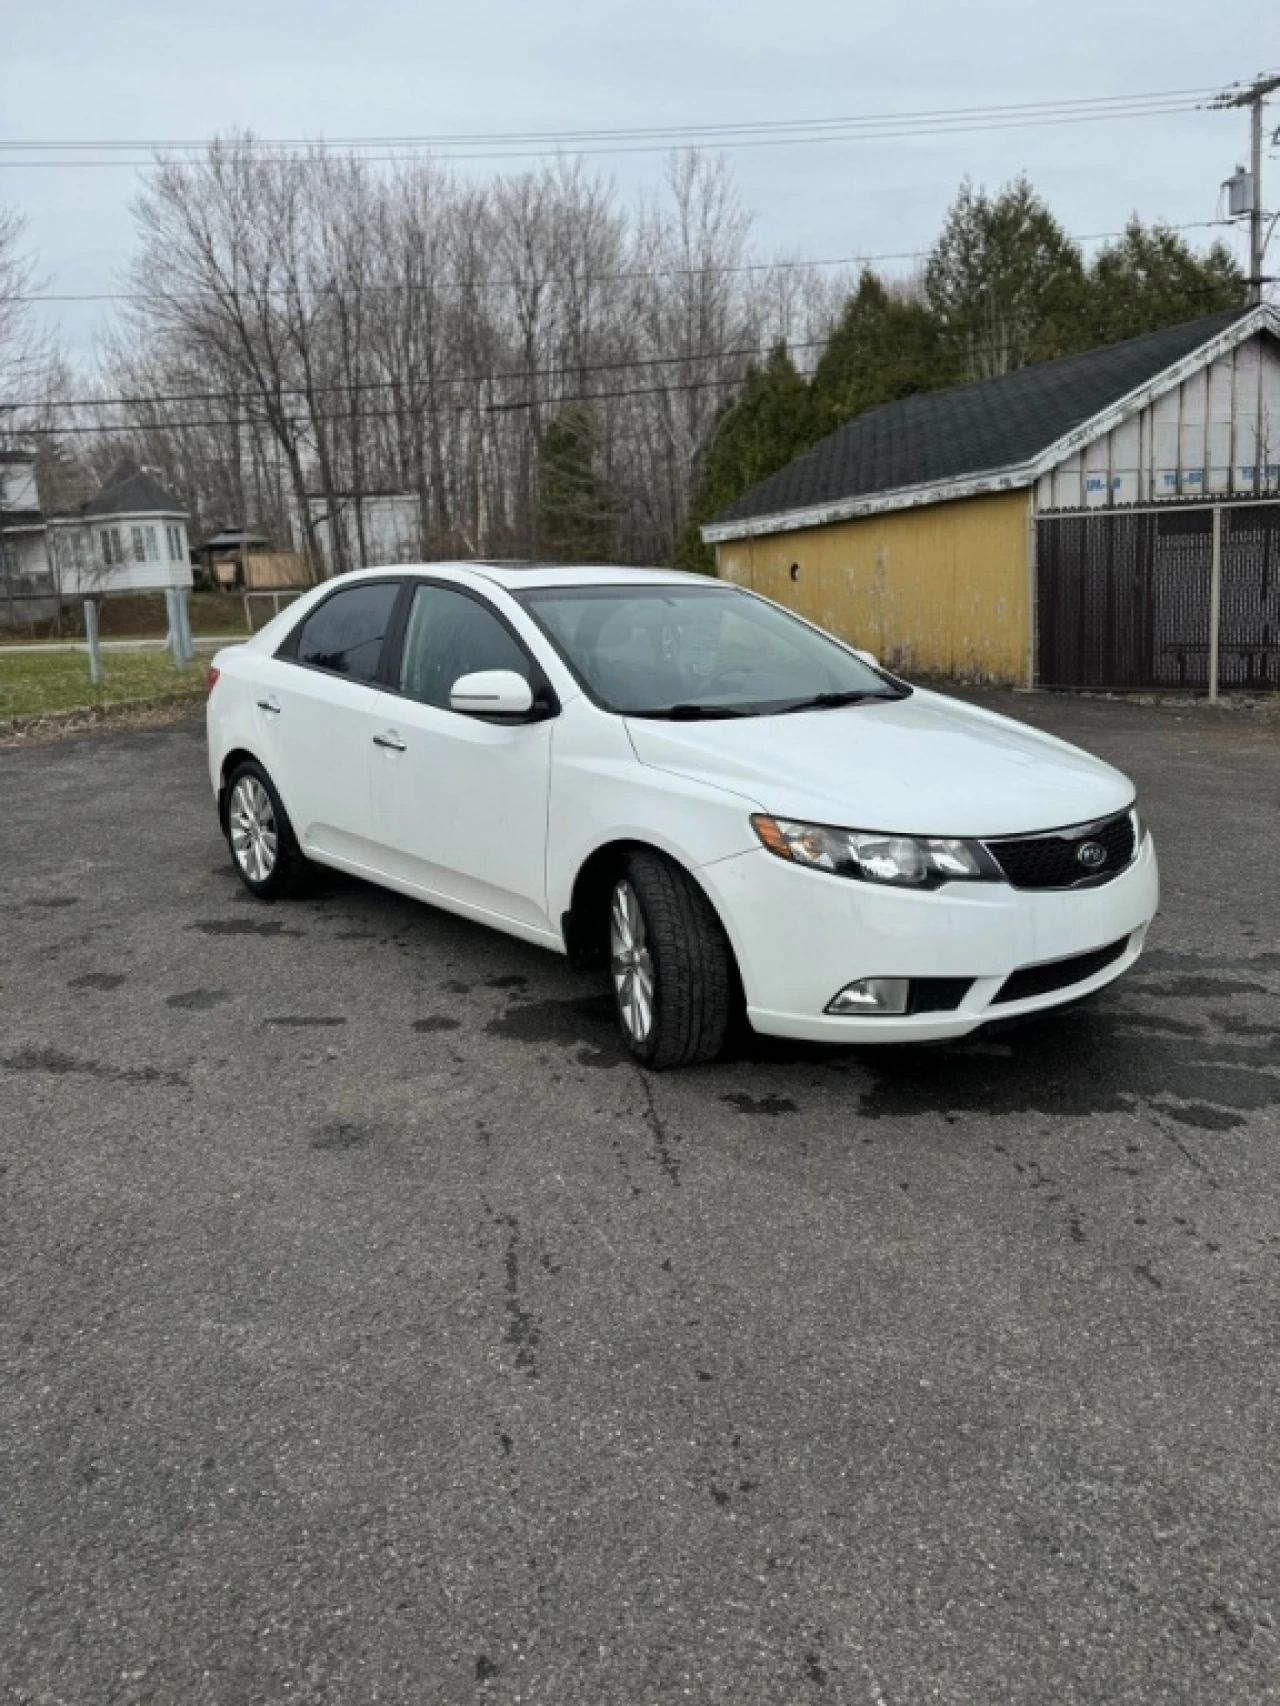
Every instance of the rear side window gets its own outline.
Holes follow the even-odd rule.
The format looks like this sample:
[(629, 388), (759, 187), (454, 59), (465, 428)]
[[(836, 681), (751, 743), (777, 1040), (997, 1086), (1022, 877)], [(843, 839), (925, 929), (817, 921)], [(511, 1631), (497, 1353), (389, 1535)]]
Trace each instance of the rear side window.
[(400, 589), (397, 582), (377, 582), (356, 586), (332, 595), (304, 620), (299, 630), (294, 654), (298, 662), (368, 683), (376, 680), (382, 645)]
[(533, 683), (532, 661), (496, 615), (474, 598), (441, 586), (428, 584), (417, 587), (405, 632), (399, 682), (401, 693), (426, 704), (448, 710), (452, 686), (461, 676), (481, 670), (511, 670)]

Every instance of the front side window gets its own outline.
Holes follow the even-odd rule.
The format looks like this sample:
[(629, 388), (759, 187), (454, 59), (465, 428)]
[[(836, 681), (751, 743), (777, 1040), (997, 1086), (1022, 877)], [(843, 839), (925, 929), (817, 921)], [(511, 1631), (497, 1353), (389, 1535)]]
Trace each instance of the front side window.
[(297, 662), (366, 682), (376, 680), (383, 642), (399, 590), (397, 582), (375, 582), (352, 587), (331, 595), (304, 620), (299, 630), (295, 654)]
[(626, 715), (764, 715), (820, 703), (901, 696), (906, 690), (887, 680), (842, 644), (761, 599), (723, 586), (651, 585), (539, 588), (516, 594), (591, 694), (607, 708)]
[(159, 556), (157, 541), (157, 533), (155, 527), (147, 524), (144, 531), (147, 557), (147, 561), (159, 561)]
[(532, 683), (532, 664), (526, 653), (494, 613), (474, 598), (441, 585), (420, 585), (415, 592), (404, 637), (399, 680), (400, 691), (417, 701), (448, 710), (451, 688), (460, 677), (481, 670), (511, 670)]
[(147, 559), (146, 547), (143, 527), (134, 525), (131, 530), (134, 561), (138, 563), (145, 563)]

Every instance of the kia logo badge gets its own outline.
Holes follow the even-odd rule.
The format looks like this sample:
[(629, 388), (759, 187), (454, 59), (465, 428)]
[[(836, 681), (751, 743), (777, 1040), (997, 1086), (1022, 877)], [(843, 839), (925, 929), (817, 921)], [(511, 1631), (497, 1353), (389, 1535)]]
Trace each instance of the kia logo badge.
[(1096, 872), (1105, 864), (1107, 857), (1106, 849), (1100, 844), (1095, 841), (1086, 841), (1079, 846), (1076, 856), (1079, 864), (1086, 870), (1090, 872)]

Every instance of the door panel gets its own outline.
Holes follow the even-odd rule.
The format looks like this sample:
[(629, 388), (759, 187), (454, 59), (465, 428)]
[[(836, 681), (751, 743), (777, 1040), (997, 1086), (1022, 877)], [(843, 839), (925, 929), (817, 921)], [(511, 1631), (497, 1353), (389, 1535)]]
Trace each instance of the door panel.
[(485, 719), (451, 711), (448, 694), (457, 678), (480, 669), (513, 669), (539, 690), (545, 687), (538, 665), (486, 598), (455, 586), (420, 581), (407, 611), (400, 656), (389, 675), (400, 691), (383, 693), (378, 705), (377, 746), (371, 744), (373, 819), (384, 865), (394, 879), (472, 909), (541, 929), (547, 928), (545, 865), (547, 810), (553, 722)]
[(274, 657), (263, 659), (254, 709), (259, 748), (282, 797), (303, 851), (377, 870), (377, 860), (371, 820), (370, 774), (382, 659), (403, 583), (397, 576), (343, 585), (311, 608)]
[(404, 745), (371, 745), (374, 826), (382, 868), (399, 881), (477, 909), (541, 928), (547, 928), (545, 854), (552, 721), (510, 725), (495, 724), (385, 693), (378, 698), (375, 733)]
[(370, 771), (380, 687), (301, 667), (283, 659), (264, 659), (254, 711), (263, 761), (280, 793), (303, 851), (377, 868), (377, 853), (371, 825)]

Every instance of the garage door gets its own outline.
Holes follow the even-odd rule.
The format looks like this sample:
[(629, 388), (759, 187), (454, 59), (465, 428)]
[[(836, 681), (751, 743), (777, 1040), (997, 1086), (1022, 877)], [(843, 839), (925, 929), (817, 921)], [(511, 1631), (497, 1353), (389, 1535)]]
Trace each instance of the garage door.
[[(1158, 511), (1070, 512), (1037, 519), (1037, 601), (1038, 681), (1046, 687), (1205, 689), (1209, 683), (1213, 510), (1199, 508)], [(1280, 687), (1280, 505), (1259, 503), (1223, 509), (1218, 679), (1223, 687), (1254, 688)]]

